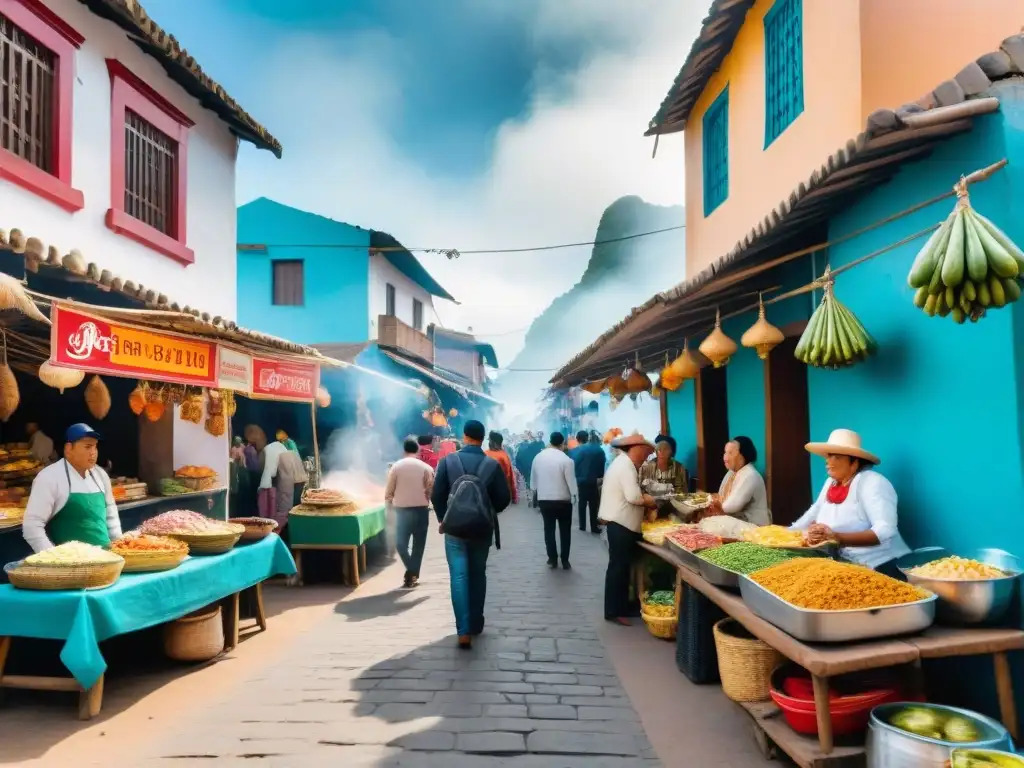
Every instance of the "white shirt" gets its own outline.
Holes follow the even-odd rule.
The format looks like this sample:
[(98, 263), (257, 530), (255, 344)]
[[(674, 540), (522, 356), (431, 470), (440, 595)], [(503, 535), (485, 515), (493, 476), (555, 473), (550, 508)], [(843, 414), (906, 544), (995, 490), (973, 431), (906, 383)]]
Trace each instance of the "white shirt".
[(276, 476), (281, 455), (285, 453), (289, 450), (281, 441), (276, 441), (267, 445), (264, 450), (264, 468), (259, 487), (261, 489), (269, 489), (273, 487), (273, 480)]
[(110, 479), (104, 470), (96, 467), (90, 470), (84, 478), (63, 459), (41, 470), (33, 482), (22, 526), (23, 537), (36, 553), (54, 546), (46, 534), (45, 527), (49, 522), (67, 503), (70, 493), (104, 493), (106, 504), (106, 513), (109, 536), (113, 540), (122, 536), (119, 514), (113, 497)]
[(637, 467), (626, 453), (620, 453), (612, 462), (605, 474), (600, 501), (598, 518), (606, 523), (615, 522), (634, 532), (640, 532), (645, 512), (643, 504), (643, 496), (639, 483)]
[(54, 458), (54, 444), (52, 440), (38, 429), (29, 439), (28, 443), (30, 451), (35, 458), (40, 462), (46, 464), (51, 462)]
[(837, 533), (852, 533), (874, 531), (880, 542), (879, 546), (859, 547), (845, 547), (841, 549), (841, 556), (850, 561), (873, 568), (909, 553), (910, 549), (899, 534), (897, 526), (897, 495), (892, 485), (884, 476), (873, 470), (865, 470), (858, 473), (851, 483), (848, 497), (842, 504), (833, 504), (827, 501), (827, 492), (833, 480), (827, 480), (816, 501), (790, 528), (797, 530), (806, 530), (813, 523), (824, 524)]
[(576, 479), (574, 462), (562, 450), (552, 447), (548, 447), (539, 453), (532, 462), (530, 484), (536, 495), (538, 501), (573, 501), (578, 495), (578, 488)]
[(725, 514), (760, 526), (771, 525), (771, 515), (768, 505), (764, 479), (752, 464), (746, 464), (737, 472), (729, 471), (723, 479), (719, 493), (723, 496), (731, 477), (735, 477), (728, 498), (722, 501), (722, 507)]
[(392, 465), (388, 473), (385, 495), (385, 502), (398, 508), (409, 508), (428, 507), (430, 503), (430, 495), (433, 483), (434, 473), (430, 466), (413, 455), (407, 455)]

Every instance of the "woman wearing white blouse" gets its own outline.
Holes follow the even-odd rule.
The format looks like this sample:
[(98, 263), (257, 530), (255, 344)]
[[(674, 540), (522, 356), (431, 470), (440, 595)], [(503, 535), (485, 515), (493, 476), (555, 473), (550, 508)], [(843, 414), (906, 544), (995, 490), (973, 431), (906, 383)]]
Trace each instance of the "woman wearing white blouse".
[(771, 524), (771, 514), (768, 506), (766, 489), (763, 478), (754, 466), (757, 456), (756, 448), (749, 437), (739, 436), (726, 443), (723, 460), (728, 471), (722, 481), (718, 496), (709, 507), (706, 515), (724, 514), (760, 526)]
[(878, 457), (862, 448), (860, 435), (852, 431), (841, 429), (832, 432), (826, 443), (807, 443), (806, 451), (824, 457), (829, 477), (813, 505), (791, 527), (805, 532), (809, 544), (814, 545), (830, 540), (839, 542), (842, 558), (895, 576), (898, 572), (893, 561), (911, 551), (897, 530), (897, 495), (891, 483), (873, 468), (881, 463)]

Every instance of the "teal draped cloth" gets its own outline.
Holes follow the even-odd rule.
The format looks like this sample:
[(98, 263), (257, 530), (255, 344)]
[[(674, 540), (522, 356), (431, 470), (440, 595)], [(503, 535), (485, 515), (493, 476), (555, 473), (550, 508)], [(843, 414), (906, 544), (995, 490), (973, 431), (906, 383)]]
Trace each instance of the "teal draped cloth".
[(0, 636), (39, 638), (65, 641), (59, 658), (84, 690), (91, 688), (105, 672), (107, 666), (98, 644), (109, 638), (172, 621), (277, 575), (291, 575), (296, 571), (289, 549), (276, 534), (254, 543), (239, 545), (224, 555), (199, 555), (190, 557), (174, 570), (147, 574), (125, 574), (110, 588), (90, 591), (33, 591), (16, 589), (8, 584), (0, 585)]

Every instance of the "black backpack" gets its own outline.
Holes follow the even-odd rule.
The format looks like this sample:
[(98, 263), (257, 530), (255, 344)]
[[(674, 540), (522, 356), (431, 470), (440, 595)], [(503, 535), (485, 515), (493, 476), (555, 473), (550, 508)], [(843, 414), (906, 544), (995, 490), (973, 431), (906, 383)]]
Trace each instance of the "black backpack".
[(494, 534), (496, 548), (501, 549), (500, 532), (496, 513), (487, 490), (488, 483), (499, 466), (495, 460), (485, 456), (478, 469), (479, 474), (467, 473), (458, 452), (446, 457), (450, 487), (447, 510), (443, 520), (444, 532), (458, 538), (473, 540), (489, 539)]

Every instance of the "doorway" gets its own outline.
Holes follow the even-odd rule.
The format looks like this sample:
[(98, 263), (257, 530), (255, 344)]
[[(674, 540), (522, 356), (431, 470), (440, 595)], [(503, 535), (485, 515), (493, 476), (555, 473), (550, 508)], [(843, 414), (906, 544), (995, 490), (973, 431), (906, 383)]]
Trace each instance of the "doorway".
[(765, 379), (766, 423), (766, 489), (774, 524), (789, 525), (808, 509), (811, 502), (810, 457), (805, 448), (809, 439), (809, 423), (807, 367), (795, 358), (794, 353), (798, 337), (789, 337), (771, 352), (766, 363)]
[(701, 490), (717, 493), (726, 472), (722, 459), (725, 443), (729, 440), (728, 427), (727, 389), (726, 367), (718, 368), (708, 365), (702, 369), (696, 382), (697, 439), (698, 459), (698, 486)]

